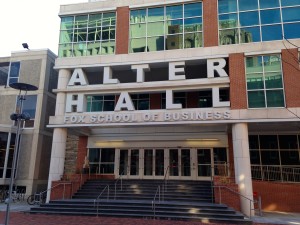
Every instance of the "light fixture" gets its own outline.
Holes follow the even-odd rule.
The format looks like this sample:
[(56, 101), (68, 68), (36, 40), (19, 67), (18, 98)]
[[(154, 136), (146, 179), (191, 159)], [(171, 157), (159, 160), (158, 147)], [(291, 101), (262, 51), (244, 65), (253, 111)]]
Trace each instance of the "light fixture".
[(215, 138), (198, 138), (200, 139), (194, 138), (195, 139), (192, 138), (190, 139), (185, 139), (188, 141), (219, 141), (219, 139)]
[(29, 47), (27, 43), (22, 43), (23, 48), (28, 49), (29, 51)]

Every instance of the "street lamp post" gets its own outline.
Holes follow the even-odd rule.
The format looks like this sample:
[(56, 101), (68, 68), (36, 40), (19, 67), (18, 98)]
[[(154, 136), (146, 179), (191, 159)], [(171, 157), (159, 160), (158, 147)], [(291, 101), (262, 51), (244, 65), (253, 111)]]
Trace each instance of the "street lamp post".
[(17, 125), (17, 126), (14, 151), (13, 158), (13, 162), (11, 170), (11, 175), (10, 180), (8, 198), (4, 201), (7, 205), (6, 213), (5, 218), (5, 225), (9, 225), (9, 221), (10, 205), (12, 200), (11, 195), (12, 197), (12, 191), (14, 183), (14, 179), (16, 170), (17, 162), (19, 147), (20, 134), (21, 122), (30, 119), (30, 115), (27, 113), (22, 113), (23, 105), (23, 101), (27, 99), (26, 98), (27, 91), (34, 91), (38, 89), (37, 87), (29, 84), (23, 83), (12, 83), (8, 85), (12, 88), (19, 90), (18, 100), (16, 113), (11, 114), (10, 117), (11, 120), (16, 121)]

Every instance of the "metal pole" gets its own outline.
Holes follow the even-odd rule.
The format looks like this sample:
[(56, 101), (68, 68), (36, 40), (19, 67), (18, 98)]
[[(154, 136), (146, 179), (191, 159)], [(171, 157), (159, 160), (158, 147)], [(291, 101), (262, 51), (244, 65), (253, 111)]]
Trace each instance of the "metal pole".
[[(10, 181), (8, 198), (5, 201), (7, 205), (6, 213), (5, 218), (5, 225), (8, 225), (9, 223), (10, 204), (11, 202), (12, 191), (14, 183), (14, 178), (16, 170), (17, 161), (19, 146), (20, 133), (21, 119), (22, 118), (18, 117), (17, 122), (17, 126), (16, 135), (14, 152), (13, 159), (13, 165), (12, 165)], [(18, 114), (22, 113), (23, 104), (23, 100), (25, 100), (21, 94), (21, 90), (20, 89), (19, 97), (20, 107), (19, 112)]]

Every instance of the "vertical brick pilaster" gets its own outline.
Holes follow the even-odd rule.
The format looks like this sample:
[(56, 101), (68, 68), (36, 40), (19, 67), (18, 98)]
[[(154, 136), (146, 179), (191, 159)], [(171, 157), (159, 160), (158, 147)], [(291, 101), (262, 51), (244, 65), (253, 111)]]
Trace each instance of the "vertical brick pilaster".
[(150, 109), (161, 109), (161, 95), (160, 93), (156, 93), (154, 94), (150, 94)]
[(230, 97), (231, 109), (247, 109), (247, 97), (246, 82), (245, 71), (244, 54), (242, 53), (235, 53), (229, 55), (229, 66), (230, 88)]
[(282, 58), (283, 76), (285, 89), (286, 107), (300, 107), (300, 71), (298, 54), (298, 50), (299, 49), (296, 48), (292, 49), (283, 49), (282, 52)]
[(199, 96), (198, 92), (187, 92), (187, 108), (198, 108), (198, 100)]
[(127, 6), (125, 7), (118, 7), (117, 10), (116, 32), (116, 54), (127, 54), (128, 52), (129, 32), (129, 7)]
[(204, 43), (204, 47), (218, 46), (218, 7), (217, 0), (203, 0), (203, 27)]
[(80, 172), (82, 171), (85, 157), (87, 154), (87, 145), (88, 137), (86, 136), (80, 136), (78, 142), (78, 146), (77, 159), (76, 170), (80, 171)]

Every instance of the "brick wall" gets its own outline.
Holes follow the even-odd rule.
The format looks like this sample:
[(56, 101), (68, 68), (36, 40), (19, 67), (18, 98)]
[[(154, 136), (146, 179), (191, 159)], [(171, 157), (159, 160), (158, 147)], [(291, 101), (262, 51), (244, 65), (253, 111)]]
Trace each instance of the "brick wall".
[(241, 211), (240, 198), (240, 196), (235, 193), (239, 193), (238, 186), (239, 185), (235, 184), (234, 178), (215, 176), (214, 179), (214, 193), (215, 201), (216, 203), (225, 204), (228, 206), (233, 208), (238, 211)]
[(234, 54), (230, 54), (229, 57), (229, 66), (230, 88), (230, 95), (231, 109), (247, 109), (247, 103), (246, 82), (245, 71), (244, 54), (242, 53), (236, 53)]
[(151, 109), (161, 109), (161, 95), (160, 93), (156, 93), (154, 94), (150, 94), (150, 105)]
[(117, 10), (116, 32), (116, 54), (126, 54), (128, 53), (128, 49), (129, 31), (129, 7), (118, 7)]
[(218, 13), (217, 4), (217, 0), (203, 0), (203, 27), (204, 43), (204, 47), (218, 46), (218, 18), (217, 11)]
[(283, 49), (282, 52), (282, 59), (283, 75), (285, 90), (286, 106), (289, 107), (300, 107), (300, 97), (299, 99), (300, 93), (300, 71), (298, 55), (298, 50), (299, 49), (296, 48), (292, 49)]
[(275, 182), (257, 181), (253, 180), (253, 192), (257, 192), (257, 194), (261, 196), (262, 202), (262, 209), (267, 211), (271, 211), (294, 212), (300, 212), (300, 184), (277, 183)]
[(76, 167), (76, 171), (80, 173), (82, 171), (85, 157), (87, 156), (87, 145), (88, 137), (86, 136), (80, 136), (78, 140), (78, 145), (77, 158)]

